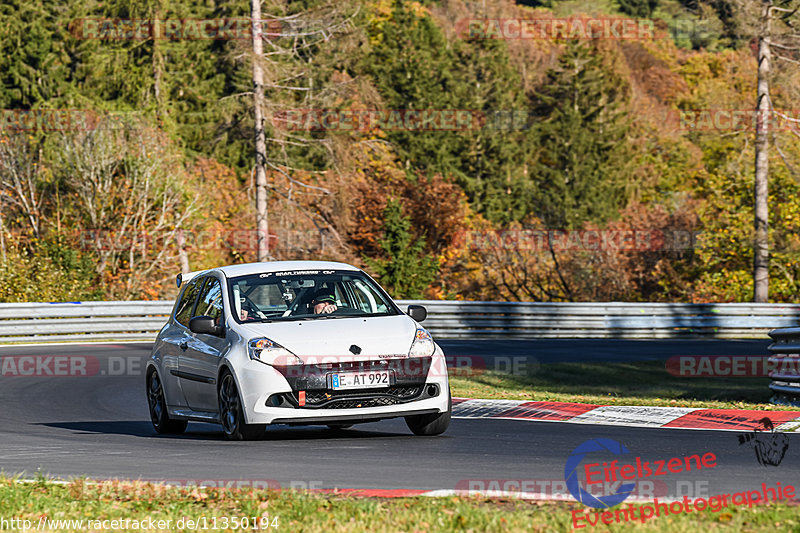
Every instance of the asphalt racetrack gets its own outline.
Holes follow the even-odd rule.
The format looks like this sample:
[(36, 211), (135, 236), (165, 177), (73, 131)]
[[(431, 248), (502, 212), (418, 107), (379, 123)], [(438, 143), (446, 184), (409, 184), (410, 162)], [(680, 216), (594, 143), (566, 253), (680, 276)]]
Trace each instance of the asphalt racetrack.
[[(401, 418), (335, 431), (320, 426), (297, 428), (270, 426), (263, 441), (227, 442), (217, 426), (192, 422), (184, 436), (159, 436), (153, 431), (146, 406), (143, 369), (151, 344), (129, 344), (33, 346), (8, 346), (0, 348), (0, 356), (53, 355), (89, 356), (96, 374), (88, 377), (0, 376), (0, 469), (4, 474), (32, 478), (39, 474), (66, 479), (81, 476), (103, 479), (115, 478), (171, 481), (177, 483), (242, 480), (242, 485), (308, 488), (423, 489), (512, 489), (520, 484), (543, 495), (564, 494), (564, 465), (571, 451), (589, 438), (609, 438), (626, 445), (632, 457), (650, 461), (712, 452), (717, 456), (716, 467), (656, 477), (641, 496), (701, 497), (760, 488), (762, 483), (796, 484), (800, 478), (800, 435), (787, 434), (788, 450), (779, 466), (763, 466), (757, 462), (752, 446), (740, 443), (736, 432), (639, 428), (512, 420), (454, 419), (448, 431), (438, 438), (413, 437)], [(441, 343), (447, 354), (491, 354), (532, 355), (542, 362), (604, 357), (666, 358), (672, 355), (734, 354), (753, 355), (765, 353), (766, 341), (628, 341), (610, 340), (570, 341), (540, 340), (532, 341), (453, 341)]]

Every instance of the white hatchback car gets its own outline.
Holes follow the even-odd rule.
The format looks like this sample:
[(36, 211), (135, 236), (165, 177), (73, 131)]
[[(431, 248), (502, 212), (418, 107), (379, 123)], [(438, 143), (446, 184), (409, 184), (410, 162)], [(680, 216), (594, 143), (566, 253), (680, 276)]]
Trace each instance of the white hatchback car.
[(181, 433), (189, 420), (220, 423), (227, 437), (236, 440), (258, 438), (269, 424), (311, 425), (319, 424), (337, 428), (401, 416), (415, 435), (437, 435), (445, 431), (450, 423), (451, 401), (444, 353), (420, 324), (428, 314), (423, 306), (410, 306), (406, 315), (370, 276), (350, 264), (316, 261), (291, 261), (233, 265), (177, 277), (180, 292), (171, 316), (158, 335), (146, 368), (147, 399), (154, 428), (158, 433)]

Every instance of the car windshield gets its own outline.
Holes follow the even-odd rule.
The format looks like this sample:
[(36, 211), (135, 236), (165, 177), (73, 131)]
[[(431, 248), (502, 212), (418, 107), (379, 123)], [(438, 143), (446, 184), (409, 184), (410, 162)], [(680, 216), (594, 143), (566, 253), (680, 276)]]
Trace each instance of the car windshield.
[(400, 313), (384, 293), (369, 277), (358, 271), (306, 270), (302, 271), (273, 272), (238, 277), (228, 280), (234, 318), (240, 323), (257, 321), (262, 322), (279, 321), (396, 315)]

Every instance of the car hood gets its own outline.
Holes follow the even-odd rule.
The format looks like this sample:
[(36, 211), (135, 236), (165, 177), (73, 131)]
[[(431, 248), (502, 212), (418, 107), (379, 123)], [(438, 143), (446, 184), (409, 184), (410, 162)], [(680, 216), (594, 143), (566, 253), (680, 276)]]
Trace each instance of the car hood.
[[(381, 356), (385, 358), (406, 358), (418, 327), (415, 321), (406, 315), (396, 315), (383, 317), (319, 319), (300, 321), (247, 324), (240, 325), (248, 338), (266, 337), (280, 344), (307, 363), (312, 358), (317, 361), (322, 357), (335, 356), (338, 361), (354, 361)], [(361, 349), (360, 354), (353, 354), (349, 348), (354, 345)]]

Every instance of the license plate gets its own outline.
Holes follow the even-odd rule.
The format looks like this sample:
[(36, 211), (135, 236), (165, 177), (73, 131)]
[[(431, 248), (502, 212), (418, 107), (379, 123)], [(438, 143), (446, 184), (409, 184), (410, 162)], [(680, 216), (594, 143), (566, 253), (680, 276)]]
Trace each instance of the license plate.
[(391, 386), (390, 371), (370, 371), (366, 372), (359, 372), (337, 373), (331, 375), (331, 389), (335, 390), (348, 389), (375, 388), (387, 387)]

